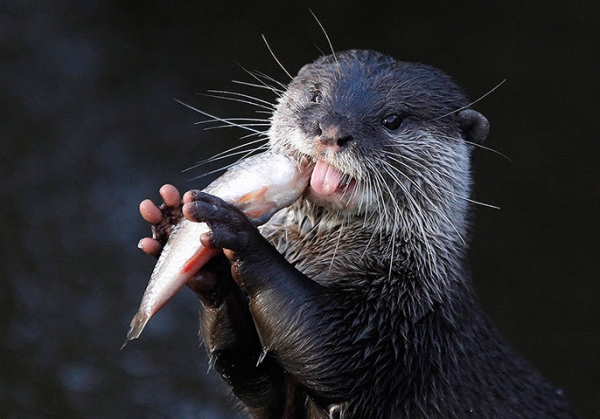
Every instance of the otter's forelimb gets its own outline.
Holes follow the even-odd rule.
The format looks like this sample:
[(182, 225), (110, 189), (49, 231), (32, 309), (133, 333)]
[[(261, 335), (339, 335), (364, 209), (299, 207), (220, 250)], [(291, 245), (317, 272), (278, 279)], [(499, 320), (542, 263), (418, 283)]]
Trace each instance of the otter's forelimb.
[[(343, 402), (352, 392), (352, 377), (357, 375), (351, 368), (340, 368), (339, 352), (345, 353), (345, 360), (361, 357), (359, 346), (354, 344), (361, 333), (360, 329), (351, 331), (349, 322), (343, 320), (348, 311), (343, 309), (345, 299), (342, 293), (331, 290), (310, 279), (292, 266), (261, 234), (242, 212), (219, 198), (197, 191), (192, 191), (185, 194), (183, 211), (187, 218), (208, 223), (212, 233), (201, 238), (203, 245), (225, 249), (225, 253), (231, 262), (231, 272), (234, 279), (249, 299), (248, 305), (263, 351), (274, 357), (288, 374), (296, 381), (324, 408), (334, 403)], [(334, 345), (339, 349), (335, 351), (326, 350)], [(224, 322), (219, 322), (219, 327), (223, 327)]]

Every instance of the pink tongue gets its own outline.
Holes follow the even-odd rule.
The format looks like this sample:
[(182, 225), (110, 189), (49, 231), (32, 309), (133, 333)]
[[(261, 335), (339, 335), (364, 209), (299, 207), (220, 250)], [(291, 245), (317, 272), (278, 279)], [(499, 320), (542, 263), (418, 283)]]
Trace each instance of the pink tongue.
[(340, 171), (336, 169), (327, 163), (319, 160), (316, 164), (311, 176), (310, 185), (315, 192), (322, 195), (330, 195), (335, 192), (339, 185), (343, 175)]

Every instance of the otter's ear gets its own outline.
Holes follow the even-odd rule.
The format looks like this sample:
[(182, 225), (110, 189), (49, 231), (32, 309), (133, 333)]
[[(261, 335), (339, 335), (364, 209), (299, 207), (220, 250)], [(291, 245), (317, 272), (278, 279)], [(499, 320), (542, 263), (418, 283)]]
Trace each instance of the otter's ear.
[(487, 136), (489, 131), (489, 124), (487, 119), (480, 113), (471, 109), (465, 109), (458, 112), (458, 122), (465, 136), (465, 139), (478, 144), (483, 142)]

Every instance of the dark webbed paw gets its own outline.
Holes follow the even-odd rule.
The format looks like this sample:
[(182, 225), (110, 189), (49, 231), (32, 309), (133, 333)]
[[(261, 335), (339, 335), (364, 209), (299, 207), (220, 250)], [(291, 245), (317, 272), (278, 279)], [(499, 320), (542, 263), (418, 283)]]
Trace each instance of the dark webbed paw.
[(230, 263), (222, 253), (212, 259), (193, 277), (188, 280), (187, 285), (192, 291), (194, 291), (207, 308), (218, 308), (231, 294), (236, 292), (237, 287), (231, 275)]
[(187, 192), (184, 197), (184, 205), (183, 210), (185, 217), (193, 221), (206, 222), (211, 229), (210, 235), (202, 238), (203, 244), (211, 247), (228, 249), (237, 253), (249, 248), (258, 241), (261, 241), (262, 237), (255, 226), (241, 210), (217, 197), (196, 190)]

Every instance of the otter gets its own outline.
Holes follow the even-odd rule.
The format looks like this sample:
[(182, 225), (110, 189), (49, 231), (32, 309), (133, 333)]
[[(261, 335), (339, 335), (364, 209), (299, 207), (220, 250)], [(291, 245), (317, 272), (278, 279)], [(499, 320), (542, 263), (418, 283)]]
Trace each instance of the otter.
[[(465, 94), (449, 76), (434, 67), (398, 61), (377, 51), (353, 50), (322, 57), (302, 68), (278, 100), (268, 133), (270, 149), (316, 163), (308, 187), (300, 200), (275, 214), (268, 223), (258, 229), (242, 212), (218, 198), (195, 190), (186, 192), (180, 205), (180, 194), (172, 185), (161, 188), (164, 206), (160, 209), (147, 200), (140, 206), (145, 219), (164, 232), (181, 217), (208, 223), (212, 232), (199, 238), (205, 246), (223, 249), (223, 254), (214, 260), (187, 285), (198, 294), (201, 304), (201, 333), (212, 363), (253, 418), (573, 418), (577, 416), (563, 395), (514, 352), (502, 340), (477, 303), (466, 259), (471, 210), (471, 161), (474, 149), (488, 136), (488, 120), (470, 106)], [(163, 243), (149, 237), (140, 244), (147, 253), (158, 254)]]

